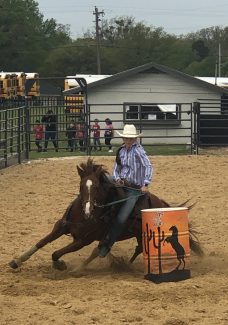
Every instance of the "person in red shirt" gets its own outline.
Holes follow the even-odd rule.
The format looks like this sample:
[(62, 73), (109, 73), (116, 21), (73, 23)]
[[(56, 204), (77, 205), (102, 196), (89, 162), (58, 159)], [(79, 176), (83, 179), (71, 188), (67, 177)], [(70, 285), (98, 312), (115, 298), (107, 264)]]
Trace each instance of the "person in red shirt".
[(94, 121), (95, 124), (92, 127), (92, 132), (94, 132), (93, 137), (94, 146), (94, 150), (97, 151), (97, 144), (99, 147), (99, 151), (103, 150), (102, 149), (100, 141), (100, 128), (99, 121), (100, 120), (96, 119)]
[(42, 150), (41, 142), (43, 138), (43, 134), (44, 130), (42, 126), (40, 125), (40, 121), (38, 120), (36, 120), (36, 126), (34, 128), (35, 139), (35, 143), (38, 149), (38, 152), (41, 152)]
[(77, 127), (76, 137), (79, 137), (80, 150), (81, 152), (85, 152), (86, 151), (87, 139), (87, 129), (85, 125), (85, 122), (82, 120), (81, 120)]

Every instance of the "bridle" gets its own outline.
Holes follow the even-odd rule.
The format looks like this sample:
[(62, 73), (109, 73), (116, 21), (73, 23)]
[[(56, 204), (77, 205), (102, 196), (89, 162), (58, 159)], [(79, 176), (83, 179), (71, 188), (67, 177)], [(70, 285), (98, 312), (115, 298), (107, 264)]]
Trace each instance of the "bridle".
[[(95, 197), (94, 201), (88, 200), (83, 201), (80, 194), (79, 195), (78, 197), (80, 197), (82, 202), (82, 206), (87, 203), (92, 203), (93, 205), (94, 206), (99, 208), (103, 208), (107, 206), (112, 205), (110, 203), (102, 205), (101, 205), (98, 203), (97, 202)], [(114, 204), (115, 204), (115, 202), (111, 203)]]

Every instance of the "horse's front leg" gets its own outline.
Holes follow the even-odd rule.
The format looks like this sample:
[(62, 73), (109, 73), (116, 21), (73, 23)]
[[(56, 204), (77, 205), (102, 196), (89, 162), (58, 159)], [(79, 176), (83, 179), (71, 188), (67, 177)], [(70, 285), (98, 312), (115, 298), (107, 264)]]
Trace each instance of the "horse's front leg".
[(138, 255), (139, 255), (143, 252), (142, 241), (142, 237), (140, 232), (140, 236), (136, 237), (137, 239), (138, 246), (136, 246), (135, 251), (131, 259), (130, 260), (131, 265), (134, 262)]
[(54, 252), (52, 255), (53, 264), (53, 268), (57, 269), (62, 271), (67, 269), (67, 265), (66, 264), (63, 260), (59, 260), (60, 257), (64, 255), (69, 253), (74, 252), (82, 248), (87, 245), (90, 245), (93, 241), (94, 240), (86, 241), (82, 239), (75, 239), (73, 242), (59, 250)]
[(41, 248), (48, 244), (48, 243), (53, 241), (57, 239), (67, 232), (66, 231), (64, 227), (62, 227), (62, 219), (61, 219), (57, 221), (53, 228), (52, 232), (42, 239), (35, 245), (30, 248), (30, 249), (26, 251), (19, 257), (17, 257), (9, 263), (10, 266), (14, 269), (15, 269), (21, 266), (23, 262), (27, 261), (29, 258)]

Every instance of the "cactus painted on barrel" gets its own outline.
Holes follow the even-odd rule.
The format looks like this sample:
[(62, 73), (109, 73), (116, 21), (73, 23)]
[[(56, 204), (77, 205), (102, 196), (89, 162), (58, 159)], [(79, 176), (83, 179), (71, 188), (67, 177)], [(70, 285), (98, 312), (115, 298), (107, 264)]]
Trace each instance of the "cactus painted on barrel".
[(156, 245), (155, 240), (155, 233), (153, 230), (153, 244), (156, 249), (158, 249), (158, 254), (159, 270), (159, 274), (162, 274), (161, 259), (161, 242), (164, 241), (165, 235), (163, 230), (162, 233), (162, 237), (161, 235), (160, 237), (161, 233), (160, 227), (156, 227), (158, 228), (158, 245)]
[(147, 222), (146, 227), (147, 233), (144, 232), (144, 244), (145, 252), (148, 256), (148, 274), (150, 274), (150, 245), (149, 241), (150, 242), (152, 238), (152, 232), (151, 228), (149, 231), (148, 223)]

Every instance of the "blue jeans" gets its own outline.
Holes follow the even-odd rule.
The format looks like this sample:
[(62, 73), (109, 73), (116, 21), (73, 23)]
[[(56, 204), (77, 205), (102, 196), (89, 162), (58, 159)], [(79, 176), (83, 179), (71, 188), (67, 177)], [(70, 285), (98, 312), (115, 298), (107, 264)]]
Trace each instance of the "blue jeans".
[(96, 144), (97, 146), (98, 144), (101, 150), (101, 148), (100, 137), (98, 136), (94, 136), (93, 140), (94, 144), (94, 149), (97, 150)]
[[(126, 221), (133, 209), (137, 200), (141, 192), (140, 190), (129, 187), (123, 187), (123, 189), (125, 193), (127, 198), (130, 197), (132, 198), (125, 201), (125, 202), (122, 206), (114, 222), (113, 226), (110, 240), (109, 247), (112, 247), (113, 245), (121, 234), (122, 233), (125, 226)], [(112, 181), (113, 179), (110, 175), (108, 178)], [(133, 197), (131, 196), (137, 196), (138, 196), (138, 197)]]
[(48, 143), (49, 138), (51, 138), (52, 141), (55, 148), (57, 148), (57, 144), (55, 139), (56, 133), (57, 132), (50, 131), (46, 131), (45, 134), (45, 149), (47, 149)]

